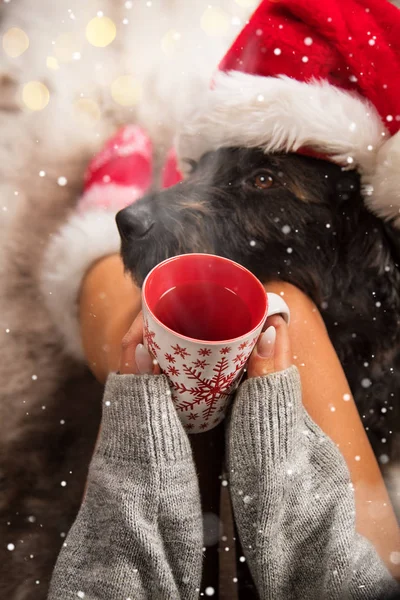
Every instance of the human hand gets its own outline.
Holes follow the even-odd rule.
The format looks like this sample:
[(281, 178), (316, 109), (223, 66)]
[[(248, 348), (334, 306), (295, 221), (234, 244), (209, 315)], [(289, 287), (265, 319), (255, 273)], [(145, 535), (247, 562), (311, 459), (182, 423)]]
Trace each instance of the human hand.
[(261, 335), (249, 359), (247, 367), (247, 372), (248, 378), (266, 375), (286, 369), (292, 365), (292, 355), (287, 322), (279, 315), (273, 315), (267, 319), (265, 331)]
[(122, 340), (119, 370), (119, 374), (151, 374), (156, 375), (162, 373), (158, 364), (149, 353), (143, 344), (143, 316), (141, 311), (135, 319), (127, 333)]

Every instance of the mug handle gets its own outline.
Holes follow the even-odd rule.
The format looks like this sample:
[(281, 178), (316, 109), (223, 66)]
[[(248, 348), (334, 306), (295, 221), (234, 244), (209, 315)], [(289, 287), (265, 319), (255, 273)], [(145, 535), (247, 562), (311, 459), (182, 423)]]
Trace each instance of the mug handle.
[(268, 301), (268, 317), (273, 316), (271, 315), (279, 314), (283, 317), (287, 324), (291, 323), (290, 322), (290, 311), (288, 306), (281, 296), (277, 294), (273, 293), (267, 293)]

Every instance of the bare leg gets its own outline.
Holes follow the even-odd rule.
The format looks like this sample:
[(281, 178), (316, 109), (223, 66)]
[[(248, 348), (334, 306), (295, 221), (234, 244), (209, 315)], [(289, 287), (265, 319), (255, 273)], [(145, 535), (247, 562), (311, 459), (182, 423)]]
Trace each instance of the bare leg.
[(268, 292), (282, 293), (291, 310), (291, 322), (289, 330), (293, 354), (293, 363), (297, 365), (301, 376), (303, 404), (311, 417), (319, 426), (338, 446), (347, 464), (354, 487), (356, 508), (356, 528), (358, 532), (371, 541), (393, 575), (400, 577), (400, 569), (390, 559), (390, 553), (400, 550), (400, 536), (398, 524), (378, 465), (363, 426), (341, 365), (327, 333), (321, 316), (311, 301), (295, 287), (285, 283), (275, 282), (265, 286)]
[[(310, 300), (293, 285), (278, 282), (266, 285), (266, 290), (283, 294), (291, 310), (290, 334), (293, 352), (293, 362), (298, 366), (301, 376), (304, 405), (312, 418), (331, 439), (337, 443), (347, 463), (355, 491), (357, 531), (371, 541), (393, 575), (400, 577), (399, 567), (390, 561), (390, 553), (400, 551), (400, 538), (398, 525), (378, 466), (353, 400), (344, 401), (342, 397), (350, 392), (343, 370), (328, 336), (320, 314)], [(99, 261), (88, 273), (83, 283), (80, 301), (80, 314), (82, 337), (89, 366), (100, 381), (104, 382), (109, 372), (118, 368), (121, 339), (140, 310), (140, 290), (124, 275), (121, 261), (117, 254)], [(196, 462), (205, 457), (195, 448)], [(203, 469), (207, 469), (207, 465), (203, 459)], [(216, 503), (211, 499), (206, 502)]]

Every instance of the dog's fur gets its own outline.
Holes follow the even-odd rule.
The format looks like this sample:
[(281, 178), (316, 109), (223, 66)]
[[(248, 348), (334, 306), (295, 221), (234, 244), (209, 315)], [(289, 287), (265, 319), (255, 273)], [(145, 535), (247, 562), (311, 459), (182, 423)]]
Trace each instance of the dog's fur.
[[(150, 195), (117, 214), (117, 221), (122, 237), (122, 253), (125, 265), (140, 285), (151, 268), (166, 257), (188, 252), (210, 252), (233, 259), (251, 270), (261, 281), (284, 280), (292, 283), (306, 292), (322, 312), (328, 331), (344, 368), (373, 448), (383, 468), (399, 458), (400, 410), (397, 394), (400, 384), (400, 334), (398, 326), (400, 309), (400, 280), (397, 232), (366, 210), (360, 191), (360, 181), (356, 172), (346, 171), (325, 161), (296, 155), (265, 155), (261, 150), (231, 148), (205, 154), (184, 182), (166, 191)], [(260, 177), (269, 182), (267, 189), (259, 189), (256, 185)]]

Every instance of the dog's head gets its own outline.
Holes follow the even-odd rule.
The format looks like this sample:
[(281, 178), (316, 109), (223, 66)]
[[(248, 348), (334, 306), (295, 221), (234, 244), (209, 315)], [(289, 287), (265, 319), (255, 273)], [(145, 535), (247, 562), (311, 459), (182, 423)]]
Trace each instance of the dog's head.
[(366, 210), (360, 192), (359, 175), (322, 160), (292, 154), (268, 155), (257, 149), (227, 148), (204, 155), (198, 163), (194, 164), (190, 176), (183, 182), (167, 190), (149, 195), (119, 213), (116, 218), (122, 241), (122, 254), (125, 265), (139, 285), (151, 268), (164, 259), (179, 254), (190, 252), (214, 253), (235, 260), (251, 270), (261, 280), (282, 279), (293, 283), (307, 292), (318, 304), (332, 291), (334, 267), (339, 264), (349, 246), (357, 248), (357, 258), (361, 259), (369, 239), (364, 233), (380, 226), (380, 221)]

